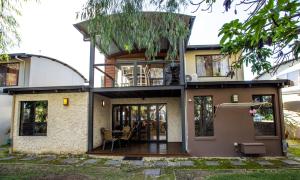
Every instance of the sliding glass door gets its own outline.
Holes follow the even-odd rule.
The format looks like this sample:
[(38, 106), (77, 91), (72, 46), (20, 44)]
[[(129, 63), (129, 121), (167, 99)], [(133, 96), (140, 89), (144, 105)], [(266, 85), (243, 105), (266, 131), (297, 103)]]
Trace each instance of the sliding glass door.
[(132, 139), (138, 141), (156, 142), (163, 141), (167, 141), (167, 109), (166, 104), (139, 104), (135, 105), (113, 105), (113, 117), (112, 121), (113, 126), (113, 130), (122, 130), (124, 126), (129, 126), (133, 129), (134, 133)]

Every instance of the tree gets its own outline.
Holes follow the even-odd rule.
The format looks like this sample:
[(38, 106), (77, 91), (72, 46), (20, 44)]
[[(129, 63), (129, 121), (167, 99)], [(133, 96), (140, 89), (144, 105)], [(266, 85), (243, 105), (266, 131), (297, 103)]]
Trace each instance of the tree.
[(16, 17), (21, 15), (20, 8), (21, 8), (21, 4), (22, 2), (26, 2), (29, 0), (0, 0), (0, 60), (8, 59), (8, 56), (6, 55), (8, 48), (12, 47), (19, 44), (20, 40), (20, 37), (18, 31), (17, 32), (19, 25), (16, 18)]
[[(215, 4), (216, 0), (89, 0), (80, 13), (82, 20), (90, 20), (90, 32), (92, 36), (99, 36), (103, 45), (102, 50), (105, 53), (108, 49), (108, 44), (118, 37), (115, 41), (129, 51), (136, 47), (146, 49), (145, 55), (149, 57), (155, 57), (160, 50), (157, 46), (157, 41), (160, 36), (169, 40), (170, 45), (167, 58), (173, 58), (179, 50), (177, 46), (179, 39), (188, 36), (188, 31), (184, 25), (183, 20), (172, 13), (184, 12), (188, 6), (195, 6), (193, 13), (200, 11), (212, 11)], [(234, 65), (234, 68), (240, 68), (244, 63), (247, 65), (251, 64), (252, 72), (259, 73), (262, 71), (269, 71), (271, 64), (267, 59), (275, 56), (277, 64), (292, 58), (298, 59), (300, 51), (299, 33), (300, 4), (299, 0), (223, 0), (224, 12), (231, 10), (233, 6), (235, 14), (241, 9), (249, 12), (249, 17), (243, 22), (237, 19), (224, 24), (219, 33), (221, 37), (220, 43), (222, 47), (222, 52), (226, 55), (230, 55), (242, 52), (243, 54)], [(164, 17), (155, 17), (159, 23), (154, 23), (143, 15), (143, 10), (150, 10), (166, 12)], [(164, 27), (158, 25), (160, 24), (166, 25)]]

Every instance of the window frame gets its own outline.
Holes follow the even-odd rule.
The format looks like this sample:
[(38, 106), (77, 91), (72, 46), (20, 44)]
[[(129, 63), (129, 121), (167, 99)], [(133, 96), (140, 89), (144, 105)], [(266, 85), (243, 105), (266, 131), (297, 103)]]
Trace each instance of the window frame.
[[(0, 63), (0, 65), (16, 64), (18, 64), (19, 68), (18, 66), (18, 71), (16, 81), (16, 85), (6, 85), (8, 84), (4, 85), (1, 85), (0, 83), (0, 87), (9, 87), (18, 86), (19, 84), (20, 69), (20, 63), (18, 62), (10, 62), (6, 63)], [(7, 72), (6, 70), (5, 77), (5, 82), (6, 84), (7, 78)]]
[[(255, 138), (256, 137), (276, 137), (278, 136), (277, 123), (277, 117), (275, 111), (276, 110), (275, 105), (276, 107), (275, 100), (275, 94), (252, 94), (252, 101), (253, 101), (255, 96), (271, 96), (272, 98), (272, 112), (274, 124), (274, 135), (257, 135), (255, 131)], [(253, 119), (252, 117), (252, 120), (254, 129), (256, 132), (255, 126), (254, 128), (254, 123), (255, 123)]]
[[(197, 71), (198, 73), (197, 61), (197, 57), (200, 56), (214, 56), (223, 55), (221, 54), (210, 54), (206, 55), (195, 55), (195, 59), (196, 73), (198, 78), (209, 77), (207, 78), (211, 77), (209, 78), (214, 77), (228, 77), (228, 75), (226, 76), (202, 76), (198, 75)], [(230, 65), (229, 62), (230, 64), (229, 58), (228, 56), (227, 60), (228, 66), (228, 73), (230, 70)]]
[[(19, 119), (20, 117), (19, 122), (19, 136), (30, 137), (42, 137), (47, 136), (48, 132), (48, 113), (49, 101), (47, 100), (23, 100), (25, 101), (20, 101), (20, 109), (19, 114), (20, 112)], [(32, 102), (37, 103), (35, 102), (40, 102), (43, 101), (47, 102), (47, 118), (45, 123), (46, 125), (46, 133), (40, 134), (42, 133), (38, 134), (33, 133), (32, 135), (24, 135), (23, 131), (22, 130), (22, 123), (23, 125), (22, 120), (23, 119), (22, 116), (24, 111), (24, 107), (23, 109), (22, 104), (25, 102)], [(35, 123), (37, 122), (32, 122), (33, 126), (35, 126)], [(36, 109), (36, 104), (35, 107)]]
[[(215, 111), (214, 100), (213, 95), (196, 95), (194, 96), (193, 97), (193, 112), (194, 110), (193, 114), (194, 118), (193, 120), (194, 126), (193, 130), (194, 128), (194, 137), (197, 139), (214, 139), (215, 137), (215, 128), (214, 115)], [(205, 135), (201, 136), (202, 135), (198, 136), (196, 135), (195, 116), (196, 118), (195, 113), (195, 97), (211, 97), (212, 111), (212, 117), (213, 135), (209, 136)]]

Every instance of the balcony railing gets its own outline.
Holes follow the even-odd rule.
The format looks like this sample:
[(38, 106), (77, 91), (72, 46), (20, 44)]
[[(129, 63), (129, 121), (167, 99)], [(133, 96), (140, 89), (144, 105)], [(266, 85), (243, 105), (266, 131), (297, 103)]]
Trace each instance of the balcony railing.
[(180, 85), (180, 68), (179, 61), (164, 61), (166, 60), (159, 61), (155, 61), (119, 61), (114, 64), (95, 64), (95, 68), (100, 71), (103, 75), (101, 79), (101, 87), (120, 87), (141, 86), (159, 86)]

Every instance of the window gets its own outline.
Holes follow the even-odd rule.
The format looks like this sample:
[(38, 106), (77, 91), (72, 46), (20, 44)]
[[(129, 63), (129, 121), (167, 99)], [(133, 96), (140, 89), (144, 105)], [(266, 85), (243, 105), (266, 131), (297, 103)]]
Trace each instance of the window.
[(226, 57), (222, 55), (201, 55), (197, 56), (196, 57), (196, 72), (198, 76), (215, 77), (223, 76), (227, 76), (227, 75), (229, 71), (229, 62), (228, 57)]
[(195, 130), (195, 136), (212, 136), (214, 135), (213, 118), (213, 107), (212, 96), (196, 96), (198, 97), (194, 97), (194, 110)]
[(276, 129), (274, 117), (273, 97), (273, 95), (254, 95), (253, 97), (253, 101), (256, 102), (264, 102), (266, 103), (255, 107), (253, 108), (256, 109), (256, 113), (254, 114), (253, 119), (255, 131), (255, 135), (260, 136), (265, 136), (276, 135)]
[(18, 84), (19, 67), (19, 63), (0, 63), (0, 87), (9, 86), (17, 86)]
[(47, 134), (47, 124), (48, 106), (48, 102), (46, 101), (22, 101), (21, 104), (20, 126), (20, 131), (19, 135), (22, 136), (46, 136)]

